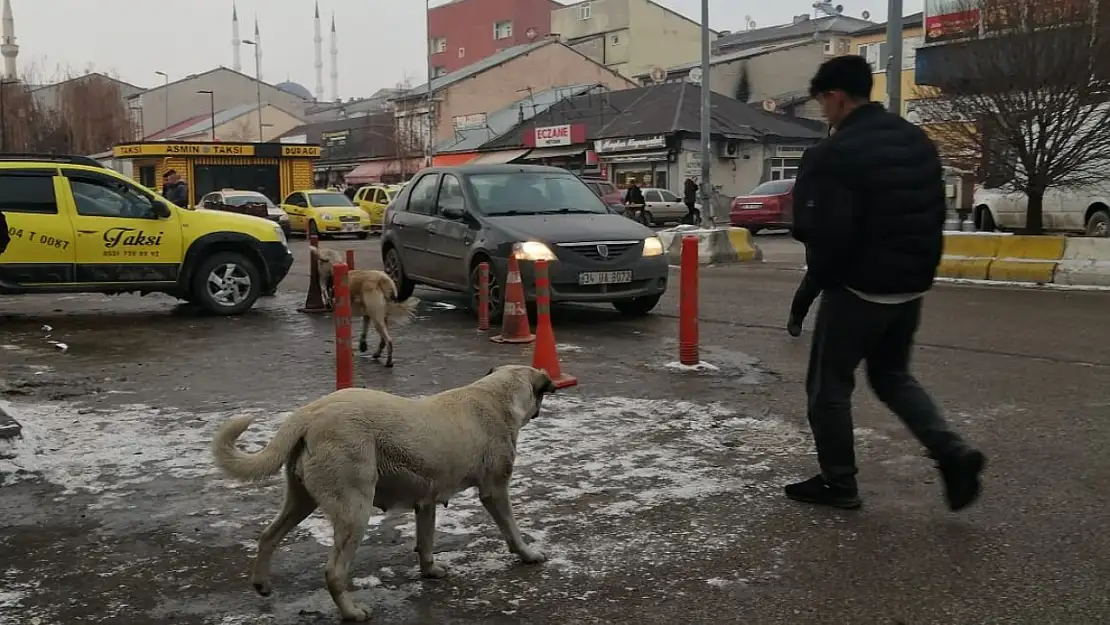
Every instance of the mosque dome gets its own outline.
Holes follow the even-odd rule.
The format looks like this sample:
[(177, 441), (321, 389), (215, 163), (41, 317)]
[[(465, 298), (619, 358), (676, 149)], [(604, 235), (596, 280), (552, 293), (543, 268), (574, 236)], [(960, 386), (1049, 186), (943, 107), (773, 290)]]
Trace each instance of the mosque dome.
[(311, 92), (307, 88), (300, 84), (291, 81), (287, 81), (276, 85), (277, 88), (307, 101), (312, 101), (315, 99)]

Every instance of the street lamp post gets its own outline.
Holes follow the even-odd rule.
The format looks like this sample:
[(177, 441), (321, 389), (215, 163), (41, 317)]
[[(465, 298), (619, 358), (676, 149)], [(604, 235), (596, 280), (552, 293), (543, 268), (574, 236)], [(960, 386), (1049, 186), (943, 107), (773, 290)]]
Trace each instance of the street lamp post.
[(256, 80), (258, 113), (259, 133), (258, 141), (262, 143), (263, 139), (262, 103), (261, 90), (261, 82), (260, 73), (261, 61), (260, 56), (261, 52), (258, 42), (244, 39), (241, 43), (254, 47), (255, 51)]
[(168, 89), (169, 81), (169, 77), (166, 72), (156, 71), (155, 74), (164, 77), (164, 89), (165, 111), (164, 128), (169, 128), (170, 124), (169, 117), (169, 93)]
[(711, 166), (712, 162), (711, 139), (711, 102), (710, 57), (709, 0), (701, 0), (701, 96), (700, 124), (701, 146), (700, 154), (701, 162), (701, 178), (699, 190), (701, 205), (702, 228), (714, 227), (715, 219), (714, 211), (716, 207), (712, 205)]
[(427, 42), (426, 47), (427, 69), (427, 108), (428, 112), (427, 119), (427, 145), (425, 151), (425, 166), (432, 166), (435, 154), (436, 125), (433, 113), (434, 107), (434, 93), (432, 89), (432, 81), (436, 78), (433, 64), (431, 43), (432, 39), (431, 29), (430, 0), (425, 0)]
[(214, 96), (214, 91), (210, 90), (198, 90), (197, 94), (208, 94), (210, 101), (211, 139), (214, 143), (216, 140), (216, 132)]
[(887, 42), (889, 58), (887, 60), (886, 70), (888, 110), (896, 115), (902, 115), (902, 105), (901, 80), (903, 60), (903, 20), (902, 16), (903, 6), (902, 0), (888, 0)]

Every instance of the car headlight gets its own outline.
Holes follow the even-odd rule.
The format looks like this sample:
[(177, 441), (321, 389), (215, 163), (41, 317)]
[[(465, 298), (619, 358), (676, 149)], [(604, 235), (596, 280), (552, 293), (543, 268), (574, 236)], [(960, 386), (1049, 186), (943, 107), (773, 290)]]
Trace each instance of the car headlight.
[(275, 225), (274, 230), (279, 239), (284, 245), (288, 246), (288, 241), (284, 231), (280, 226)]
[(324, 221), (331, 221), (335, 218), (332, 214), (328, 213), (323, 213), (320, 218)]
[(657, 236), (645, 237), (642, 255), (645, 257), (650, 257), (662, 255), (664, 252), (664, 247), (661, 238)]
[(286, 214), (282, 213), (278, 215), (278, 221), (281, 222), (289, 222), (289, 216)]
[(513, 255), (517, 260), (534, 262), (539, 260), (550, 261), (554, 261), (557, 257), (546, 244), (536, 241), (527, 241), (514, 244), (513, 249)]

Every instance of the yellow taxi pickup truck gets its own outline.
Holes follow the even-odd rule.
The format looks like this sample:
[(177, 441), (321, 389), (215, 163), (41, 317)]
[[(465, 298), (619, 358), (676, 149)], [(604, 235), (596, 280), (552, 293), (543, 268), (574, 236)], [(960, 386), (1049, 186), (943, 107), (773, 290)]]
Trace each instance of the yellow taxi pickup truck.
[(369, 215), (372, 231), (381, 232), (385, 211), (403, 185), (368, 185), (358, 189), (354, 196), (354, 203)]
[(292, 267), (293, 258), (281, 227), (272, 221), (241, 214), (180, 208), (127, 177), (87, 157), (31, 154), (0, 154), (0, 210), (6, 218), (10, 243), (0, 257), (0, 294), (84, 292), (112, 294), (127, 293), (164, 293), (194, 303), (217, 315), (238, 315), (250, 309), (261, 295), (273, 293)]

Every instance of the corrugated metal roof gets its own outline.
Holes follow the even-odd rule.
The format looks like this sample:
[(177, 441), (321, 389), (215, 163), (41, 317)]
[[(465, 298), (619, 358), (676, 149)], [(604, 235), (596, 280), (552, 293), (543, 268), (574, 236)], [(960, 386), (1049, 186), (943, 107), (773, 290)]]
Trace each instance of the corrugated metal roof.
[(816, 35), (825, 32), (847, 34), (875, 24), (867, 20), (842, 15), (825, 17), (811, 18), (795, 22), (733, 33), (720, 38), (714, 44), (714, 49), (725, 49), (740, 46), (749, 46), (756, 43), (778, 41)]
[[(210, 130), (213, 124), (218, 127), (258, 110), (260, 106), (256, 103), (236, 106), (231, 108), (216, 112), (214, 123), (211, 116), (198, 116), (192, 124), (172, 130), (166, 138), (170, 138), (193, 135)], [(264, 109), (271, 105), (263, 101), (260, 107)]]
[[(724, 54), (712, 56), (710, 61), (712, 66), (724, 63), (753, 58), (774, 52), (807, 45), (814, 45), (813, 41), (806, 40), (764, 44), (758, 44), (754, 46), (728, 52)], [(700, 60), (665, 69), (668, 74), (685, 72), (701, 66)], [(649, 75), (645, 73), (641, 77)]]
[[(550, 39), (511, 47), (496, 53), (465, 67), (432, 80), (430, 84), (433, 92), (447, 87), (493, 68), (506, 62), (548, 45), (559, 44), (558, 40)], [(428, 83), (423, 83), (395, 99), (402, 100), (426, 96), (429, 92)]]
[(487, 116), (486, 127), (457, 131), (454, 137), (439, 144), (436, 149), (437, 153), (467, 152), (476, 150), (489, 141), (513, 129), (519, 122), (528, 120), (545, 111), (563, 99), (580, 95), (592, 89), (605, 89), (600, 84), (582, 84), (562, 87), (558, 87), (535, 93), (519, 100), (494, 113)]

